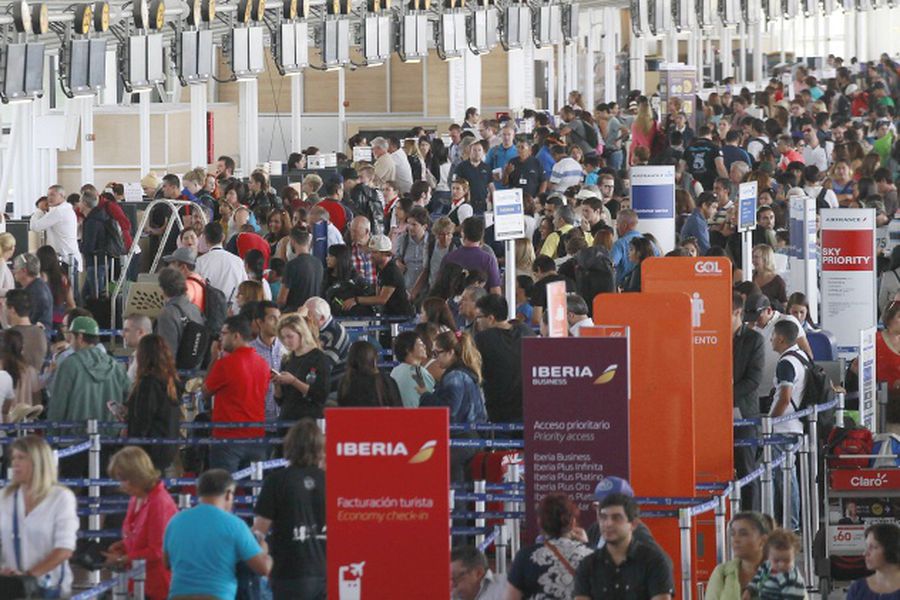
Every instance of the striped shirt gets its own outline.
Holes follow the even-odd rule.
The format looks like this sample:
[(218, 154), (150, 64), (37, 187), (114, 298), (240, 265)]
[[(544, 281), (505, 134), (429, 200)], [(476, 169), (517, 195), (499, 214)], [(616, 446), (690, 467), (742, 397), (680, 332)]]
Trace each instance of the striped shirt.
[(807, 597), (805, 583), (803, 578), (796, 566), (789, 571), (773, 574), (768, 560), (759, 567), (757, 572), (747, 587), (751, 594), (751, 598), (758, 598), (762, 600), (801, 600)]
[(583, 182), (584, 174), (583, 169), (577, 161), (570, 157), (565, 157), (556, 163), (552, 170), (550, 177), (550, 184), (554, 190), (564, 193), (569, 187), (579, 185)]

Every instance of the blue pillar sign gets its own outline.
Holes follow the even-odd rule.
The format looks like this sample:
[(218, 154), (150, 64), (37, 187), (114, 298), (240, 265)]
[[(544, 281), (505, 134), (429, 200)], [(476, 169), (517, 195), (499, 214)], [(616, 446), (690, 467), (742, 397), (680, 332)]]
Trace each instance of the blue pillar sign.
[(738, 231), (746, 231), (751, 230), (757, 226), (756, 217), (758, 197), (758, 183), (755, 181), (742, 183), (739, 186), (738, 228)]

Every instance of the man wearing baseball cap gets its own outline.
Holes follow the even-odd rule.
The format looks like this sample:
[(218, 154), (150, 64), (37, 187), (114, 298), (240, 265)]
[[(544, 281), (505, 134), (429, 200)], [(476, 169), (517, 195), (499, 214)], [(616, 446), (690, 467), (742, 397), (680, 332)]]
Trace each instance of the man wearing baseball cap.
[(202, 312), (205, 306), (205, 283), (201, 276), (194, 271), (197, 256), (195, 251), (189, 247), (182, 247), (177, 249), (171, 254), (163, 256), (163, 261), (183, 274), (185, 278), (187, 289), (187, 298)]
[[(601, 534), (599, 520), (599, 507), (603, 500), (611, 494), (621, 494), (633, 498), (634, 492), (630, 484), (626, 479), (614, 476), (610, 476), (602, 479), (595, 488), (593, 505), (597, 511), (598, 521), (590, 526), (587, 531), (588, 541), (588, 546), (592, 548), (602, 548), (605, 542)], [(651, 531), (637, 518), (634, 523), (633, 535), (636, 540), (646, 543), (656, 544)]]
[(382, 306), (384, 316), (410, 316), (414, 314), (414, 309), (409, 299), (403, 275), (393, 257), (391, 239), (382, 234), (372, 236), (369, 242), (369, 249), (371, 253), (371, 260), (377, 271), (376, 295), (350, 298), (344, 301), (343, 308), (346, 312), (356, 305), (373, 306)]
[(90, 419), (101, 421), (114, 421), (110, 405), (122, 405), (127, 398), (130, 385), (124, 366), (107, 353), (105, 348), (99, 344), (99, 326), (92, 317), (80, 316), (72, 320), (69, 326), (70, 339), (74, 353), (59, 365), (50, 392), (51, 401), (47, 413), (48, 421), (78, 421), (85, 422)]

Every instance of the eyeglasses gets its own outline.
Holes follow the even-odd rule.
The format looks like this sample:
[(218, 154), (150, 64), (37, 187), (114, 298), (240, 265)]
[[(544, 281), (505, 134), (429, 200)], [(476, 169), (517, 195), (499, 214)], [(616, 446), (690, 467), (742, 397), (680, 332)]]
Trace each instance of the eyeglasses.
[(442, 354), (448, 352), (449, 352), (449, 350), (437, 349), (433, 349), (431, 353), (431, 354), (433, 358), (437, 358)]

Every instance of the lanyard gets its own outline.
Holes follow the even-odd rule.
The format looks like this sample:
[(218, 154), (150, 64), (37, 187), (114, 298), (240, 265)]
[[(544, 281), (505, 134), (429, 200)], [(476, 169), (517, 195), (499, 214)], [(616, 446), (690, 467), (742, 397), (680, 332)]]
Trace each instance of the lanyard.
[[(14, 500), (13, 513), (13, 525), (14, 547), (14, 552), (16, 564), (16, 569), (21, 573), (25, 572), (22, 566), (20, 528), (18, 514), (18, 505), (20, 488), (17, 488)], [(65, 574), (65, 560), (60, 566), (60, 576), (56, 588), (57, 593), (61, 589)], [(50, 577), (46, 576), (45, 582)], [(38, 578), (39, 580), (45, 578)]]

